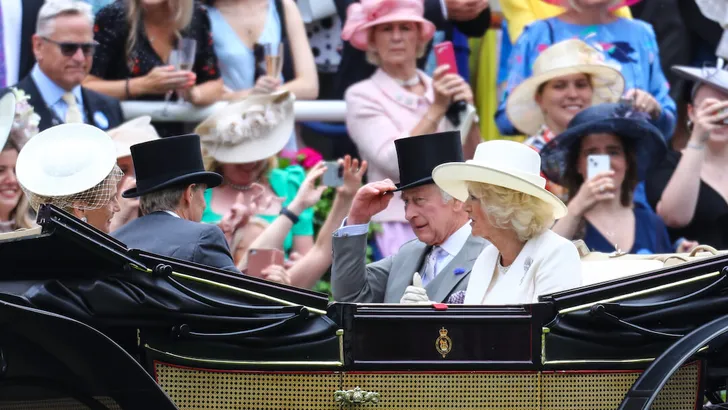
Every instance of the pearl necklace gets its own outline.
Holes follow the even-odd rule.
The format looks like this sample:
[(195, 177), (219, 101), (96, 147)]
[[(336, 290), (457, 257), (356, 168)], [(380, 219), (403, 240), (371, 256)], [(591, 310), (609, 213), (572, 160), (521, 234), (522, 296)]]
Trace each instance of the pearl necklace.
[(405, 80), (398, 79), (394, 79), (400, 86), (405, 87), (412, 87), (417, 85), (420, 83), (420, 79), (417, 73), (414, 76), (409, 79)]
[(229, 181), (225, 181), (225, 184), (229, 186), (231, 188), (235, 190), (243, 192), (248, 191), (252, 188), (255, 183), (258, 183), (259, 180), (258, 180), (246, 185), (240, 185), (234, 184)]
[(511, 266), (512, 265), (507, 266), (503, 266), (502, 263), (502, 256), (499, 254), (497, 263), (498, 265), (499, 272), (504, 275), (506, 274)]

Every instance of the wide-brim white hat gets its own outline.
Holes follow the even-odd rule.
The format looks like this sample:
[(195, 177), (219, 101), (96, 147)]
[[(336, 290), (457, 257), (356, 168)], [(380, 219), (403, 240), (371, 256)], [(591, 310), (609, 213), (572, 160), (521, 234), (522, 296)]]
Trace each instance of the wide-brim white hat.
[(116, 148), (110, 136), (99, 128), (87, 124), (73, 123), (59, 125), (46, 129), (30, 139), (18, 155), (16, 166), (17, 179), (23, 189), (42, 197), (58, 197), (78, 194), (95, 187), (110, 175), (116, 164)]
[(539, 154), (531, 148), (521, 143), (504, 140), (494, 140), (479, 144), (472, 160), (448, 163), (437, 166), (433, 171), (433, 180), (440, 188), (453, 197), (461, 201), (466, 201), (469, 195), (467, 182), (476, 182), (495, 185), (514, 190), (541, 199), (552, 207), (554, 219), (559, 219), (567, 214), (566, 205), (557, 197), (546, 189), (546, 180), (540, 175), (541, 161)]
[(281, 91), (270, 94), (262, 95), (252, 95), (238, 102), (229, 104), (199, 124), (195, 131), (200, 137), (202, 146), (207, 154), (222, 163), (251, 163), (266, 159), (276, 155), (285, 147), (291, 137), (295, 123), (294, 107), (295, 97), (290, 91)]
[(553, 44), (541, 53), (534, 62), (532, 76), (520, 83), (512, 92), (506, 100), (506, 114), (511, 123), (520, 131), (530, 135), (535, 135), (545, 123), (545, 117), (541, 108), (536, 101), (536, 93), (541, 85), (551, 80), (568, 75), (579, 74), (586, 74), (590, 76), (593, 89), (592, 105), (617, 101), (623, 93), (625, 88), (625, 81), (620, 71), (604, 63), (604, 57), (599, 51), (579, 39), (570, 39)]
[(16, 99), (13, 92), (9, 91), (0, 98), (0, 150), (2, 150), (8, 139), (14, 122), (16, 106)]
[(155, 128), (151, 124), (151, 116), (141, 116), (128, 121), (108, 131), (107, 132), (112, 139), (115, 145), (117, 159), (131, 156), (131, 146), (137, 144), (155, 140), (160, 138)]

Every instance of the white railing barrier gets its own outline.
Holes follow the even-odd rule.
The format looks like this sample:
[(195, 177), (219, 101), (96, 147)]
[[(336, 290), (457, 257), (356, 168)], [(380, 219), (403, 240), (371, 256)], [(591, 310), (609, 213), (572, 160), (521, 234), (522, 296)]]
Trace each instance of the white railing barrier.
[[(181, 122), (196, 123), (200, 122), (216, 111), (228, 104), (227, 102), (219, 102), (209, 106), (203, 107), (194, 106), (188, 103), (180, 103), (170, 102), (164, 112), (164, 102), (150, 101), (123, 101), (121, 104), (125, 119), (130, 119), (145, 115), (150, 115), (153, 121), (162, 122)], [(294, 105), (296, 122), (308, 121), (345, 122), (346, 106), (345, 101), (337, 100), (315, 100), (313, 101), (296, 101)]]

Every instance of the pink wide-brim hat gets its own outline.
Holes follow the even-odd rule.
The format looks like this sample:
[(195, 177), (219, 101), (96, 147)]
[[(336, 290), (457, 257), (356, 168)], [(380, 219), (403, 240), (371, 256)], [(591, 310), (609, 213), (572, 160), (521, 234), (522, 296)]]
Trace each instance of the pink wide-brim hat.
[(369, 29), (380, 24), (392, 22), (414, 22), (420, 24), (420, 40), (427, 43), (433, 36), (435, 32), (435, 25), (424, 17), (424, 9), (423, 0), (361, 0), (361, 3), (352, 3), (347, 9), (347, 18), (341, 34), (342, 39), (350, 42), (356, 49), (368, 51)]
[[(610, 10), (615, 10), (625, 6), (628, 7), (635, 4), (640, 2), (642, 0), (623, 0), (618, 2), (614, 5), (610, 7)], [(568, 2), (568, 0), (541, 0), (550, 4), (562, 7), (565, 7), (564, 3)]]

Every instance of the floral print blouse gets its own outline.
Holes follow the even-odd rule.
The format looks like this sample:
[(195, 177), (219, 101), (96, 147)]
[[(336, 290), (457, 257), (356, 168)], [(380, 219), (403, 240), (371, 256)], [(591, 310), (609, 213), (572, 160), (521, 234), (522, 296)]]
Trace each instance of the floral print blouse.
[(532, 66), (540, 53), (554, 43), (573, 38), (580, 39), (603, 53), (606, 62), (621, 72), (626, 82), (625, 91), (635, 88), (648, 92), (655, 98), (662, 108), (662, 116), (653, 122), (662, 132), (666, 140), (671, 138), (676, 122), (676, 104), (669, 95), (670, 87), (660, 65), (659, 52), (654, 31), (651, 25), (643, 21), (618, 18), (610, 23), (598, 25), (578, 25), (565, 22), (556, 17), (538, 20), (528, 25), (514, 46), (510, 56), (507, 88), (494, 118), (502, 135), (515, 135), (517, 131), (507, 118), (505, 110), (505, 101), (514, 88), (532, 75)]
[[(150, 72), (154, 67), (164, 65), (165, 61), (157, 54), (147, 36), (143, 24), (139, 25), (136, 45), (128, 56), (126, 52), (126, 44), (130, 29), (127, 21), (125, 1), (121, 0), (117, 1), (101, 9), (96, 16), (94, 28), (95, 39), (99, 44), (94, 56), (91, 75), (107, 80), (121, 80), (144, 76)], [(220, 77), (210, 29), (210, 21), (205, 6), (195, 0), (193, 17), (189, 26), (182, 32), (182, 36), (192, 38), (197, 41), (196, 57), (193, 69), (197, 76), (197, 85)], [(154, 125), (161, 136), (169, 136), (183, 133), (184, 123), (159, 123)], [(134, 99), (143, 100), (163, 101), (165, 96), (161, 95), (150, 95), (134, 96)]]

